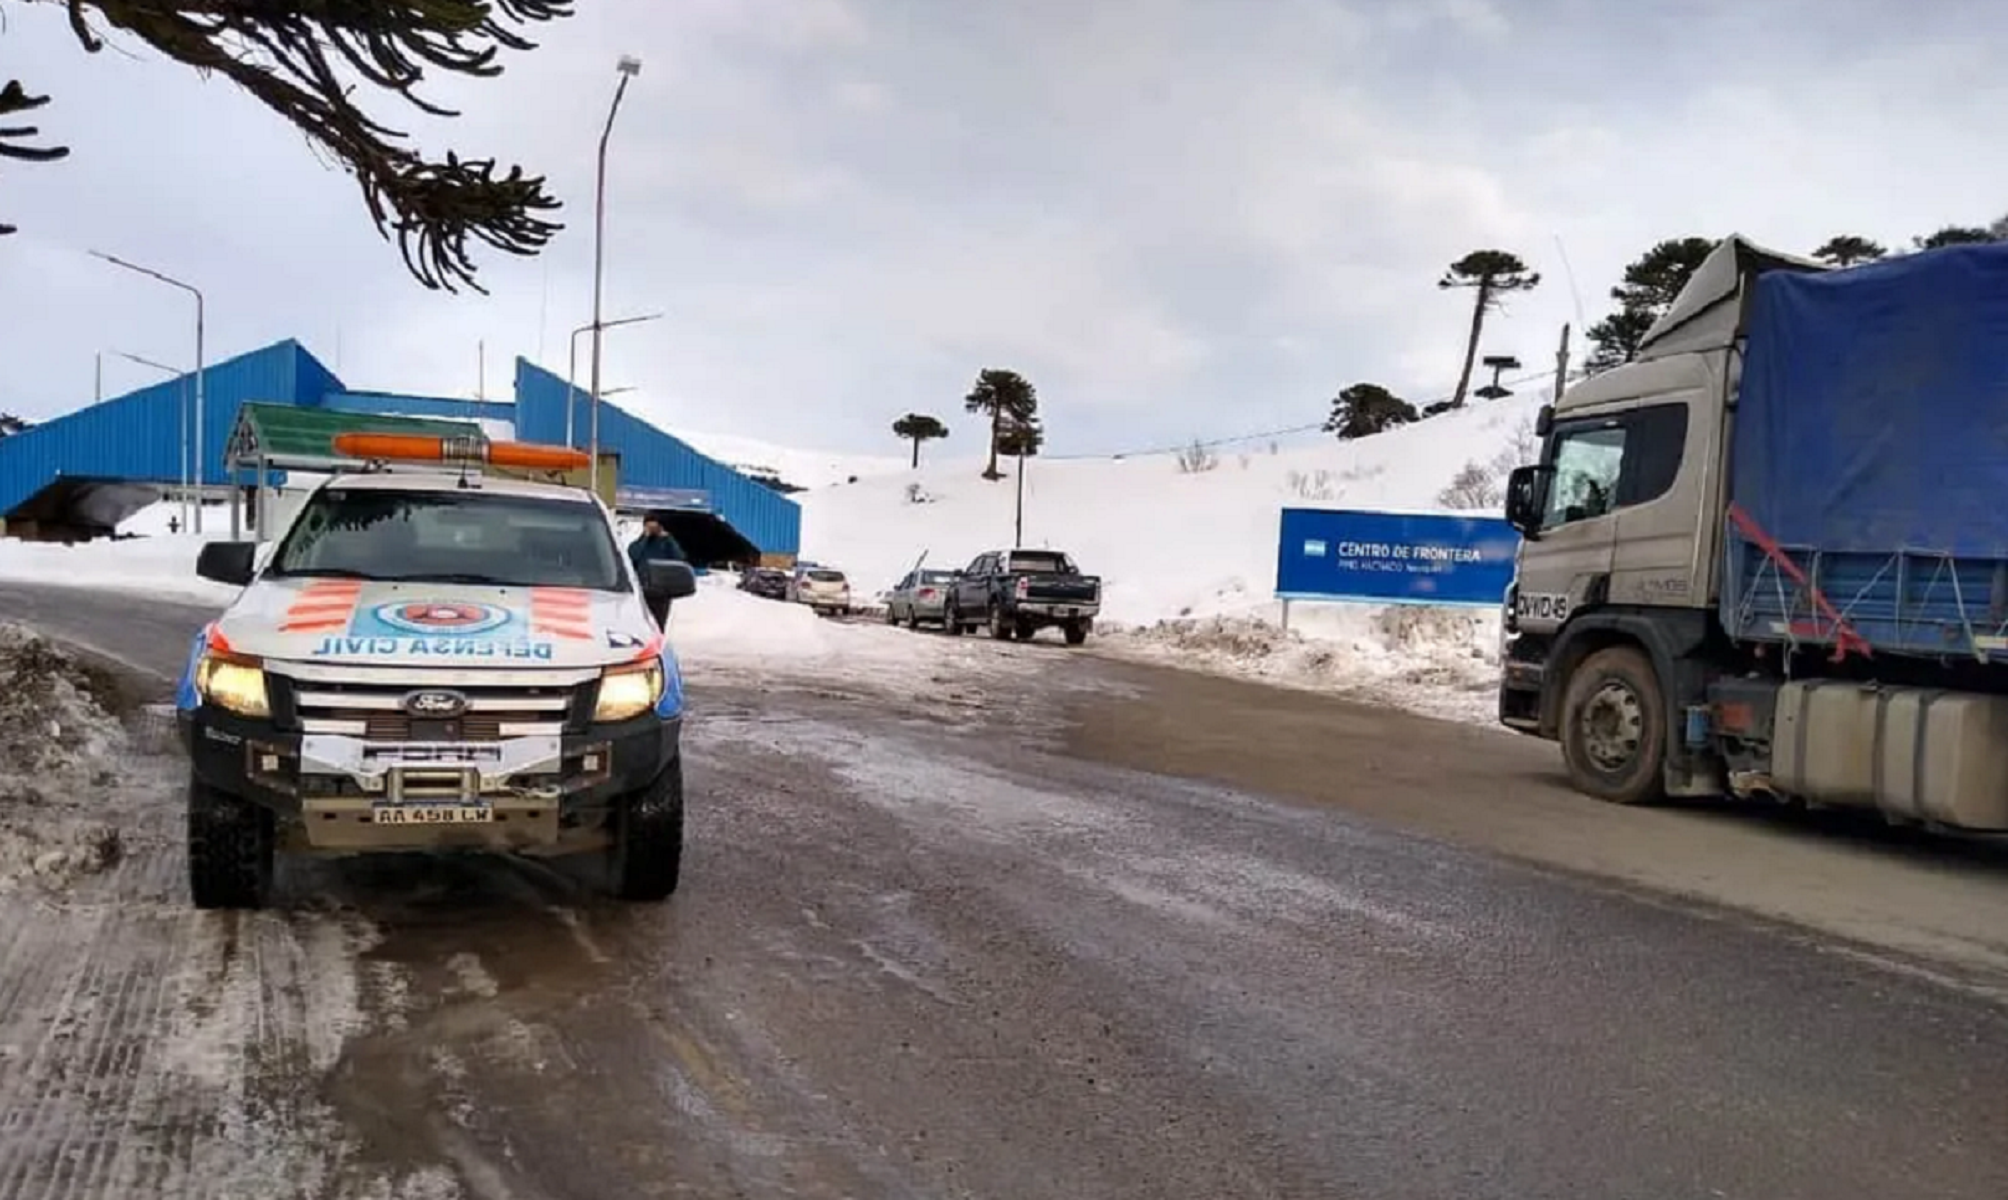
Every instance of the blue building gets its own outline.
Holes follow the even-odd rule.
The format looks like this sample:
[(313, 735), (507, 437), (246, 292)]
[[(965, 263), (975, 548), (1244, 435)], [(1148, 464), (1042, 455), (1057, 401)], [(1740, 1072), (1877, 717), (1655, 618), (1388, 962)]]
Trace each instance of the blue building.
[[(188, 374), (89, 406), (0, 440), (0, 529), (15, 537), (61, 540), (101, 535), (181, 482), (181, 431), (193, 417), (194, 378)], [(296, 341), (288, 340), (205, 367), (202, 426), (193, 443), (196, 482), (214, 495), (255, 480), (231, 473), (224, 456), (242, 404), (258, 403), (362, 414), (445, 418), (511, 427), (516, 440), (564, 444), (570, 402), (576, 444), (583, 444), (590, 419), (590, 397), (561, 378), (523, 359), (516, 360), (514, 402), (352, 391)], [(799, 550), (800, 512), (797, 503), (604, 400), (600, 405), (601, 450), (617, 453), (620, 493), (644, 505), (666, 495), (703, 541), (705, 525), (717, 526), (723, 540), (769, 561), (791, 559)]]

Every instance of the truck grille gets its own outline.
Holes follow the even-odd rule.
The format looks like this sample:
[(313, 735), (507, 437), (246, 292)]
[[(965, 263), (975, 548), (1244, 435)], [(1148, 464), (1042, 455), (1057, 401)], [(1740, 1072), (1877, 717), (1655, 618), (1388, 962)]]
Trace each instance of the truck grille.
[[(291, 716), (303, 733), (353, 736), (375, 742), (490, 742), (516, 737), (560, 734), (571, 721), (575, 706), (584, 699), (582, 685), (538, 687), (470, 687), (437, 689), (347, 682), (301, 681), (289, 685)], [(442, 718), (415, 716), (405, 711), (404, 703), (414, 692), (448, 690), (467, 698), (466, 710), (455, 716)]]

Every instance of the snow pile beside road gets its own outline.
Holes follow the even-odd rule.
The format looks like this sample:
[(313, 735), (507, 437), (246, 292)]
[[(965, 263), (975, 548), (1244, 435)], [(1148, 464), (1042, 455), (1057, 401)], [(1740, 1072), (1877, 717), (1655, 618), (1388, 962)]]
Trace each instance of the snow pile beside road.
[(162, 598), (226, 604), (237, 594), (237, 589), (198, 578), (194, 566), (204, 543), (228, 537), (226, 533), (218, 535), (179, 534), (96, 541), (71, 545), (0, 539), (0, 580), (131, 592)]
[(102, 818), (123, 810), (117, 801), (127, 785), (117, 766), (129, 750), (126, 732), (92, 688), (91, 676), (70, 653), (20, 626), (0, 623), (0, 891), (33, 882), (53, 887), (115, 866), (125, 851), (120, 829)]
[(1248, 617), (1183, 618), (1104, 635), (1107, 648), (1139, 658), (1251, 677), (1280, 685), (1328, 691), (1446, 719), (1490, 724), (1496, 715), (1498, 617), (1493, 614), (1470, 614), (1438, 609), (1357, 606), (1324, 615), (1314, 634)]

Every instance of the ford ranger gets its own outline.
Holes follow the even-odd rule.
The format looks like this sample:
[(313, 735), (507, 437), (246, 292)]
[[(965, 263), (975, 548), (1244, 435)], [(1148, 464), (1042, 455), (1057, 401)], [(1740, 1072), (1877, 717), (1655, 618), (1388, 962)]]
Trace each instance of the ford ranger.
[[(547, 855), (604, 851), (612, 893), (631, 900), (665, 900), (678, 884), (685, 818), (679, 736), (685, 699), (676, 656), (645, 605), (645, 594), (673, 600), (694, 594), (695, 575), (682, 563), (651, 562), (640, 576), (621, 550), (610, 513), (588, 491), (559, 485), (504, 480), (435, 465), (419, 472), (378, 462), (364, 472), (333, 476), (310, 494), (273, 544), (209, 543), (199, 555), (199, 574), (243, 589), (226, 611), (197, 634), (178, 688), (177, 711), (191, 766), (187, 800), (187, 857), (193, 903), (200, 908), (255, 908), (267, 903), (277, 852), (353, 853), (466, 849)], [(499, 463), (509, 442), (485, 447)]]

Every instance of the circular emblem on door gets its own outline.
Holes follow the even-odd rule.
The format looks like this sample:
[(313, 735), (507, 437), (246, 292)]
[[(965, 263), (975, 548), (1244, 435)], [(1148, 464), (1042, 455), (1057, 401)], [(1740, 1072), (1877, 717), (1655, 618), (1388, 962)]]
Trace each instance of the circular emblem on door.
[(482, 603), (455, 600), (451, 601), (403, 601), (379, 606), (374, 614), (380, 622), (395, 629), (422, 635), (469, 635), (490, 632), (508, 623), (511, 616), (508, 610)]

